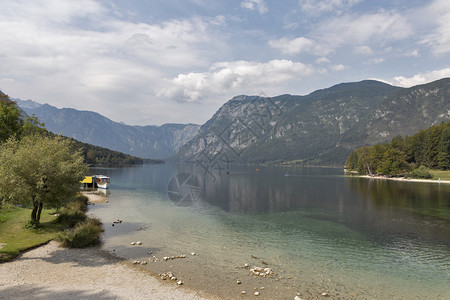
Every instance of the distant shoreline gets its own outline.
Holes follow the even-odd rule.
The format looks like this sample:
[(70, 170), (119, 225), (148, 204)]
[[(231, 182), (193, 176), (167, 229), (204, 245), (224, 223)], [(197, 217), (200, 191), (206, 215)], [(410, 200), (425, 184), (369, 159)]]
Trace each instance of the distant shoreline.
[(380, 176), (360, 175), (349, 175), (349, 177), (357, 177), (370, 179), (385, 180), (391, 180), (405, 182), (412, 182), (431, 183), (437, 183), (450, 184), (450, 181), (446, 180), (426, 179), (418, 179), (403, 177), (390, 177)]

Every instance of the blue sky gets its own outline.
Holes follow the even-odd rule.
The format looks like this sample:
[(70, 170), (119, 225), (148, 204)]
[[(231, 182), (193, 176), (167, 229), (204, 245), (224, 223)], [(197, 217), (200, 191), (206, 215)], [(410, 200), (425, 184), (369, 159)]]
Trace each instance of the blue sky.
[(115, 121), (122, 121), (131, 125), (159, 125), (165, 123), (204, 123), (227, 101), (238, 94), (274, 96), (287, 93), (302, 95), (343, 82), (375, 79), (399, 86), (408, 87), (450, 76), (450, 0), (425, 1), (409, 0), (374, 1), (354, 0), (216, 0), (112, 0), (108, 1), (84, 0), (0, 0), (0, 89), (14, 98), (29, 99), (59, 107), (67, 107), (98, 112)]

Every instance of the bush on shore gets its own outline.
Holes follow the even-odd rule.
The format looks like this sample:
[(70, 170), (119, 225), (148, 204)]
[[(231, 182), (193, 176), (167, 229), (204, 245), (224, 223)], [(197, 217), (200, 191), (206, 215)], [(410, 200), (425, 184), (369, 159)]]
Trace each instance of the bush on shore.
[(412, 176), (413, 178), (424, 179), (432, 179), (433, 177), (431, 173), (429, 171), (425, 166), (421, 166), (418, 168), (413, 170), (412, 172)]
[(78, 248), (82, 248), (96, 245), (100, 243), (101, 239), (101, 234), (103, 231), (102, 224), (99, 219), (95, 218), (89, 218), (84, 222), (80, 222), (73, 228), (67, 230), (63, 233), (61, 233), (57, 236), (57, 240), (61, 243), (61, 246), (65, 247)]
[(76, 196), (74, 200), (68, 203), (61, 209), (58, 217), (56, 222), (63, 224), (68, 227), (72, 228), (81, 222), (86, 222), (87, 218), (85, 213), (88, 209), (88, 198), (82, 194)]

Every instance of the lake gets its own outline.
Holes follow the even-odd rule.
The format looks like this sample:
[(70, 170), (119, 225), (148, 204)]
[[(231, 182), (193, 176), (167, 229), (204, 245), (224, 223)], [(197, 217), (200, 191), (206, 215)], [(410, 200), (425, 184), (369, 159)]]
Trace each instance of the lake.
[[(93, 169), (94, 173), (111, 176), (111, 185), (108, 194), (108, 203), (91, 206), (90, 212), (102, 219), (105, 229), (103, 247), (121, 257), (148, 262), (146, 266), (139, 266), (157, 274), (171, 272), (188, 287), (209, 292), (223, 298), (236, 299), (250, 297), (257, 291), (262, 299), (292, 299), (297, 295), (304, 299), (322, 298), (325, 292), (333, 299), (358, 299), (417, 298), (450, 299), (450, 185), (438, 183), (418, 183), (371, 179), (345, 176), (343, 170), (319, 168), (232, 167), (228, 170), (207, 170), (191, 165), (145, 165), (136, 167), (112, 169)], [(255, 267), (270, 268), (273, 273), (266, 277), (255, 276), (248, 270)], [(183, 255), (187, 257), (164, 260), (162, 258)], [(141, 240), (141, 246), (129, 244)]]

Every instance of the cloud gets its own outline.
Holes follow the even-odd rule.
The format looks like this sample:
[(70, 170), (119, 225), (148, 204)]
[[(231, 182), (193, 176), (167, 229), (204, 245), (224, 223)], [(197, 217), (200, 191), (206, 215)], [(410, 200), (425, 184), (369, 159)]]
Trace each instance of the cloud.
[(341, 71), (349, 68), (347, 67), (349, 66), (346, 66), (342, 64), (337, 64), (339, 65), (335, 65), (331, 66), (331, 69), (334, 71)]
[(381, 44), (391, 41), (396, 41), (408, 38), (413, 34), (412, 27), (407, 18), (396, 12), (379, 11), (381, 12), (369, 14), (349, 14), (329, 19), (325, 22), (318, 26), (317, 30), (314, 31), (314, 37), (323, 44), (327, 44), (334, 49), (343, 45), (364, 44), (367, 42)]
[(315, 42), (309, 39), (302, 37), (297, 38), (290, 40), (284, 37), (283, 38), (276, 40), (271, 40), (270, 39), (269, 44), (272, 48), (279, 49), (280, 49), (282, 53), (293, 55), (291, 54), (297, 54), (303, 52), (312, 52), (315, 45)]
[(267, 43), (273, 48), (278, 49), (284, 54), (295, 55), (303, 52), (310, 53), (321, 56), (326, 55), (330, 53), (330, 51), (327, 47), (320, 45), (316, 42), (310, 39), (304, 37), (300, 37), (293, 39), (289, 39), (284, 37), (277, 40), (271, 40)]
[[(58, 0), (28, 1), (0, 1), (2, 16), (0, 23), (0, 37), (2, 44), (0, 51), (0, 89), (6, 91), (12, 96), (44, 102), (61, 107), (70, 107), (97, 111), (100, 106), (105, 108), (101, 113), (116, 120), (122, 120), (132, 105), (122, 105), (132, 100), (137, 107), (145, 105), (154, 94), (154, 86), (160, 86), (163, 82), (164, 77), (171, 76), (188, 69), (204, 69), (211, 65), (210, 60), (212, 56), (220, 54), (224, 47), (224, 34), (218, 34), (225, 22), (224, 17), (195, 17), (188, 19), (174, 19), (155, 24), (124, 21), (112, 15), (110, 10), (100, 2), (87, 0), (73, 1)], [(167, 118), (167, 122), (175, 120)]]
[(218, 96), (229, 96), (239, 94), (243, 91), (254, 90), (266, 90), (273, 89), (279, 85), (294, 80), (298, 80), (315, 72), (311, 66), (299, 62), (295, 62), (288, 60), (273, 60), (263, 63), (244, 61), (221, 62), (213, 65), (208, 72), (198, 73), (179, 74), (177, 77), (167, 80), (165, 88), (158, 91), (158, 95), (171, 99), (184, 102), (206, 102)]
[(386, 81), (389, 83), (396, 86), (407, 87), (411, 87), (417, 85), (428, 83), (443, 78), (450, 77), (450, 68), (445, 68), (443, 69), (435, 70), (416, 74), (411, 77), (395, 76), (392, 80)]
[(421, 16), (425, 16), (425, 17), (434, 27), (431, 34), (426, 35), (421, 39), (420, 43), (425, 45), (431, 48), (436, 55), (450, 53), (450, 2), (446, 0), (438, 0), (432, 2), (430, 6), (421, 11)]
[(252, 10), (258, 10), (260, 14), (264, 14), (268, 12), (268, 10), (267, 6), (264, 1), (265, 0), (245, 0), (240, 3), (241, 7), (244, 8)]
[(357, 54), (369, 55), (373, 53), (373, 51), (369, 46), (363, 45), (365, 46), (358, 46), (354, 48), (354, 52)]
[(369, 64), (380, 64), (384, 62), (385, 62), (386, 59), (384, 58), (373, 58), (369, 60), (368, 63)]
[(351, 7), (362, 1), (360, 0), (323, 0), (319, 1), (315, 0), (299, 0), (300, 7), (303, 11), (311, 13), (332, 12), (339, 14), (343, 12), (341, 11), (347, 8)]
[(418, 49), (414, 49), (405, 53), (403, 53), (403, 56), (406, 57), (419, 57), (420, 55), (419, 51)]

